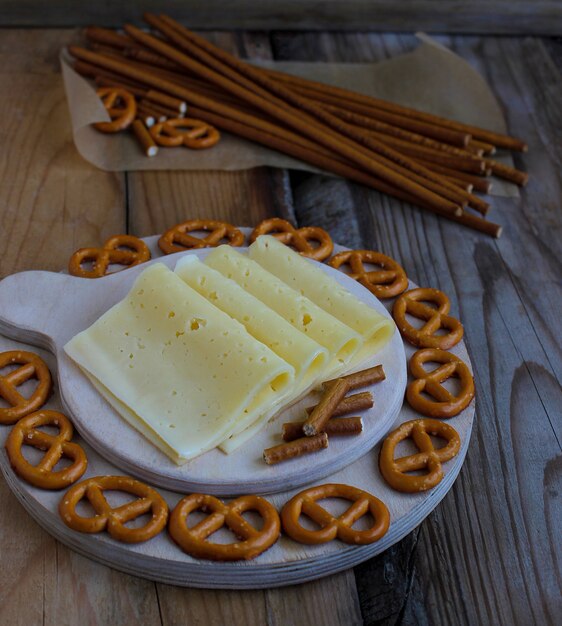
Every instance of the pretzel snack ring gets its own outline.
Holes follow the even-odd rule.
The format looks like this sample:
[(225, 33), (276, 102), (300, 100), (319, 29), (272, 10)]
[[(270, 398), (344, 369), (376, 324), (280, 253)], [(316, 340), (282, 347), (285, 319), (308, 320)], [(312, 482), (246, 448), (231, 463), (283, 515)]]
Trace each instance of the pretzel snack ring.
[[(247, 560), (253, 559), (273, 545), (278, 539), (280, 532), (280, 521), (278, 512), (273, 505), (261, 497), (250, 495), (240, 497), (227, 504), (212, 496), (201, 494), (191, 494), (180, 501), (172, 512), (169, 525), (169, 532), (173, 540), (187, 553), (196, 558), (224, 561)], [(229, 544), (212, 543), (206, 539), (225, 524), (241, 541)], [(264, 521), (261, 530), (256, 529), (241, 515), (247, 511), (256, 511)], [(193, 511), (211, 511), (209, 516), (192, 527), (187, 526), (188, 517)]]
[[(380, 451), (379, 464), (382, 475), (388, 484), (399, 492), (414, 493), (429, 490), (441, 482), (443, 475), (442, 464), (457, 455), (460, 449), (460, 438), (456, 430), (446, 423), (438, 420), (426, 418), (406, 422), (390, 433), (384, 441)], [(394, 458), (395, 448), (400, 442), (411, 437), (420, 452), (397, 459)], [(444, 448), (435, 449), (429, 435), (438, 436), (447, 440), (447, 444)], [(413, 471), (427, 469), (427, 473), (423, 475), (409, 475), (405, 473)]]
[[(347, 544), (362, 545), (374, 543), (385, 535), (389, 527), (390, 521), (389, 511), (384, 503), (371, 494), (353, 486), (332, 483), (309, 488), (299, 493), (288, 501), (284, 506), (281, 512), (281, 517), (283, 529), (293, 540), (306, 544), (322, 544), (337, 538)], [(317, 501), (326, 498), (342, 498), (354, 502), (344, 513), (336, 517), (319, 505)], [(351, 526), (365, 514), (370, 514), (374, 520), (371, 527), (365, 530), (355, 530)], [(309, 530), (300, 525), (299, 520), (301, 513), (307, 516), (321, 527), (317, 530)]]
[[(370, 408), (374, 405), (373, 396), (370, 392), (362, 392), (360, 393), (345, 397), (335, 408), (332, 414), (332, 419), (346, 414)], [(316, 405), (305, 408), (308, 415), (315, 409)]]
[(349, 389), (348, 383), (345, 379), (341, 378), (336, 380), (333, 384), (325, 388), (322, 396), (320, 400), (303, 424), (303, 431), (306, 436), (313, 436), (322, 432), (325, 425), (332, 416), (335, 409), (342, 400)]
[[(73, 434), (73, 428), (69, 419), (60, 412), (47, 410), (40, 410), (20, 419), (13, 427), (6, 440), (5, 446), (10, 463), (16, 473), (23, 479), (34, 486), (51, 490), (66, 488), (80, 478), (87, 469), (87, 460), (86, 455), (81, 446), (71, 442)], [(23, 445), (28, 445), (47, 452), (36, 466), (29, 462), (23, 455), (21, 450)], [(57, 426), (60, 432), (55, 436), (36, 429), (41, 426)], [(52, 471), (63, 456), (72, 460), (72, 464), (57, 471)]]
[(271, 465), (299, 456), (320, 450), (328, 447), (328, 436), (324, 431), (319, 434), (309, 437), (304, 437), (288, 442), (283, 443), (278, 445), (264, 450), (263, 457), (266, 464)]
[[(332, 267), (340, 270), (342, 265), (349, 265), (351, 269), (350, 277), (356, 280), (377, 297), (383, 299), (397, 296), (408, 288), (408, 280), (404, 269), (393, 259), (379, 252), (368, 250), (351, 250), (341, 252), (333, 256), (328, 263)], [(382, 267), (382, 270), (367, 271), (364, 266), (364, 262)]]
[[(352, 417), (340, 418), (334, 417), (330, 418), (324, 427), (323, 432), (330, 436), (356, 435), (361, 433), (363, 429), (362, 419), (359, 415)], [(304, 422), (287, 422), (282, 425), (282, 437), (284, 441), (289, 442), (304, 437), (303, 427)]]
[[(187, 250), (218, 246), (223, 239), (227, 239), (227, 243), (232, 246), (242, 246), (244, 242), (244, 234), (238, 229), (229, 223), (215, 220), (191, 220), (178, 224), (167, 230), (159, 239), (158, 244), (159, 248), (166, 254), (170, 254)], [(203, 238), (198, 238), (189, 234), (194, 231), (204, 231), (210, 233)]]
[[(397, 298), (393, 307), (393, 317), (402, 336), (415, 346), (426, 348), (437, 348), (446, 350), (454, 346), (462, 339), (464, 330), (462, 324), (456, 319), (448, 315), (450, 308), (449, 298), (442, 292), (436, 289), (426, 288), (417, 288), (406, 292)], [(406, 314), (426, 321), (422, 328), (416, 328), (407, 321)], [(439, 329), (446, 329), (448, 333), (441, 335), (436, 334)], [(423, 302), (432, 302), (437, 304), (437, 308), (432, 307)]]
[(111, 119), (111, 122), (100, 122), (93, 124), (96, 129), (105, 133), (115, 133), (125, 129), (132, 124), (135, 118), (137, 110), (136, 102), (134, 96), (124, 89), (111, 87), (101, 87), (96, 90), (97, 95), (101, 98), (104, 105)]
[[(168, 518), (168, 506), (158, 492), (147, 485), (130, 477), (120, 476), (99, 476), (84, 480), (70, 488), (64, 495), (59, 504), (59, 512), (65, 524), (74, 530), (85, 533), (98, 533), (106, 530), (115, 540), (127, 543), (137, 543), (146, 541), (160, 533), (165, 526)], [(104, 490), (121, 491), (138, 496), (136, 500), (114, 508), (110, 506), (103, 494)], [(82, 517), (76, 513), (76, 507), (83, 498), (87, 499), (95, 511), (94, 517)], [(140, 528), (126, 527), (126, 523), (147, 513), (151, 515), (150, 520)]]
[[(386, 376), (382, 365), (379, 365), (363, 370), (341, 377), (341, 378), (347, 382), (349, 390), (353, 390), (385, 380)], [(325, 389), (333, 384), (338, 379), (331, 379), (323, 383), (323, 388)]]
[[(151, 258), (150, 250), (144, 241), (132, 235), (115, 235), (107, 240), (101, 248), (81, 248), (72, 255), (69, 262), (69, 274), (84, 278), (99, 278), (105, 276), (110, 264), (119, 264), (130, 267), (146, 262)], [(86, 262), (94, 262), (92, 270), (86, 270), (81, 265)]]
[[(13, 424), (21, 418), (37, 410), (45, 403), (52, 388), (52, 380), (48, 367), (40, 357), (34, 353), (20, 350), (8, 351), (0, 353), (0, 369), (10, 365), (22, 365), (5, 375), (0, 375), (0, 395), (11, 407), (0, 407), (0, 424)], [(18, 392), (17, 388), (31, 378), (37, 378), (38, 385), (30, 397), (26, 398)]]
[[(417, 411), (430, 417), (445, 418), (450, 418), (457, 415), (468, 406), (474, 396), (474, 383), (472, 375), (466, 364), (458, 357), (448, 352), (437, 349), (426, 348), (415, 352), (409, 363), (410, 370), (415, 379), (407, 385), (406, 398), (409, 404)], [(461, 389), (457, 395), (451, 394), (441, 383), (453, 376), (459, 377)], [(426, 371), (422, 365), (428, 361), (443, 364), (431, 372)], [(434, 400), (427, 398), (424, 394), (431, 396)]]
[[(330, 256), (333, 250), (333, 243), (329, 234), (321, 228), (317, 227), (304, 227), (296, 229), (291, 223), (286, 220), (279, 218), (271, 218), (262, 221), (256, 226), (250, 236), (250, 243), (254, 242), (258, 236), (269, 234), (285, 244), (293, 246), (301, 255), (319, 261), (323, 261)], [(316, 246), (312, 246), (310, 242), (317, 242)]]
[(150, 130), (151, 137), (160, 145), (171, 147), (175, 147), (183, 145), (193, 149), (203, 149), (212, 147), (220, 140), (220, 132), (214, 127), (202, 121), (189, 118), (180, 118), (176, 117), (154, 125)]

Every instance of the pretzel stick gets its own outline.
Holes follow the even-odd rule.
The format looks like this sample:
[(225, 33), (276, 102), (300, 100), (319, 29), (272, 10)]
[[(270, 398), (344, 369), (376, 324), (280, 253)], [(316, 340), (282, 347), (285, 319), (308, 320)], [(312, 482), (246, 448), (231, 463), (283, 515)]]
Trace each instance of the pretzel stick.
[(492, 188), (493, 184), (492, 182), (482, 177), (476, 176), (463, 172), (449, 168), (439, 164), (426, 162), (426, 166), (440, 172), (445, 175), (469, 182), (473, 185), (474, 190), (484, 193), (489, 194)]
[(87, 39), (93, 42), (109, 46), (120, 49), (130, 48), (136, 45), (134, 41), (130, 37), (116, 32), (112, 30), (95, 26), (91, 26), (85, 29), (84, 33)]
[(148, 109), (165, 116), (170, 119), (176, 118), (180, 118), (184, 117), (184, 113), (180, 113), (176, 110), (156, 103), (147, 99), (141, 99), (140, 104), (144, 107)]
[(158, 152), (158, 147), (147, 130), (147, 128), (140, 119), (135, 119), (132, 125), (132, 129), (142, 149), (146, 156), (151, 157), (155, 156)]
[(474, 139), (471, 139), (467, 148), (468, 150), (472, 146), (481, 150), (482, 154), (488, 155), (496, 153), (496, 147), (492, 144)]
[(316, 435), (323, 431), (325, 424), (329, 420), (338, 404), (340, 403), (349, 389), (349, 385), (347, 381), (341, 378), (337, 378), (330, 387), (325, 387), (324, 392), (319, 402), (303, 424), (303, 431), (307, 437)]
[(147, 100), (151, 101), (158, 104), (166, 107), (171, 110), (175, 110), (179, 113), (185, 113), (187, 109), (187, 105), (186, 102), (163, 93), (153, 90), (148, 90), (146, 93)]
[(328, 447), (328, 438), (327, 433), (323, 432), (313, 437), (304, 437), (290, 442), (286, 442), (264, 450), (263, 457), (266, 464), (271, 465), (299, 456), (323, 449)]
[(520, 186), (525, 186), (528, 182), (529, 177), (527, 173), (508, 166), (493, 160), (488, 159), (484, 162), (489, 166), (493, 174), (516, 184)]
[(104, 68), (84, 61), (79, 60), (74, 62), (73, 69), (80, 75), (94, 80), (98, 77), (117, 82), (124, 85), (128, 90), (131, 86), (137, 89), (143, 89), (144, 85), (138, 81), (131, 80), (122, 76), (121, 74), (110, 71)]
[(97, 85), (101, 87), (109, 87), (114, 88), (123, 89), (127, 91), (133, 95), (138, 98), (142, 98), (147, 94), (146, 90), (129, 85), (126, 81), (120, 81), (116, 80), (108, 79), (103, 76), (97, 75), (94, 81)]
[[(235, 81), (189, 57), (176, 49), (132, 26), (126, 24), (125, 31), (143, 44), (174, 60), (187, 69), (223, 88), (290, 126), (338, 153), (378, 176), (409, 191), (412, 195), (422, 198), (428, 203), (455, 214), (458, 205), (446, 200), (443, 196), (432, 192), (427, 188), (413, 181), (411, 176), (404, 176), (395, 165), (370, 151), (361, 150), (357, 143), (327, 127), (318, 125), (317, 120), (298, 109), (290, 106), (276, 96), (266, 98), (259, 95), (261, 91), (257, 85), (251, 90), (241, 86), (239, 80)], [(150, 22), (181, 47), (187, 47), (184, 38), (165, 26), (156, 18), (150, 18)], [(232, 71), (220, 64), (226, 74), (232, 75)], [(290, 92), (284, 92), (294, 104), (295, 99), (290, 97)], [(306, 108), (299, 99), (301, 110)]]
[(163, 122), (167, 120), (168, 116), (164, 114), (141, 102), (137, 105), (137, 109), (138, 113), (142, 116), (147, 116), (153, 118), (154, 122)]
[[(346, 382), (349, 390), (352, 390), (376, 383), (385, 380), (386, 376), (382, 365), (378, 365), (373, 367), (350, 374), (340, 378)], [(331, 379), (323, 383), (323, 388), (326, 389), (332, 387), (339, 379)]]
[(139, 112), (139, 107), (137, 104), (137, 119), (141, 120), (146, 127), (146, 128), (150, 128), (157, 122), (154, 116), (146, 112), (141, 110)]
[(346, 102), (355, 102), (370, 107), (378, 107), (386, 111), (398, 113), (403, 116), (427, 122), (432, 124), (472, 135), (474, 139), (486, 142), (495, 146), (511, 150), (527, 152), (527, 144), (519, 139), (477, 127), (441, 117), (436, 115), (409, 108), (401, 105), (344, 89), (291, 75), (276, 70), (264, 69), (267, 74), (283, 82), (334, 96)]
[[(352, 435), (360, 434), (363, 430), (362, 419), (359, 415), (354, 417), (340, 418), (333, 417), (328, 420), (324, 427), (323, 431), (327, 436)], [(287, 442), (304, 437), (303, 427), (304, 423), (302, 420), (301, 422), (290, 422), (282, 424), (282, 439)]]
[(124, 55), (140, 62), (160, 68), (175, 71), (179, 70), (179, 66), (168, 59), (149, 50), (138, 47), (128, 47), (123, 50)]
[[(331, 135), (341, 142), (342, 135), (350, 140), (366, 147), (371, 151), (370, 157), (371, 167), (374, 162), (380, 167), (378, 175), (392, 182), (392, 178), (404, 188), (404, 180), (418, 185), (418, 196), (420, 187), (431, 190), (441, 197), (446, 198), (461, 206), (467, 205), (457, 188), (437, 174), (427, 169), (407, 157), (334, 116), (316, 103), (300, 96), (271, 80), (256, 68), (245, 63), (190, 31), (166, 16), (160, 18), (147, 14), (145, 20), (160, 31), (174, 43), (206, 65), (212, 76), (213, 70), (229, 78), (235, 85), (242, 84), (252, 90), (252, 95), (259, 93), (267, 104), (279, 104), (283, 107), (288, 102), (301, 111), (305, 111), (315, 119), (323, 122), (340, 136)], [(125, 26), (126, 32), (149, 48), (154, 42), (144, 38), (142, 32), (133, 27)], [(166, 55), (165, 49), (160, 49), (162, 53)]]
[[(372, 407), (374, 403), (372, 394), (369, 392), (362, 392), (344, 398), (335, 408), (332, 414), (332, 417), (339, 417), (339, 416), (358, 411)], [(316, 405), (305, 408), (307, 414), (310, 414), (316, 406)]]

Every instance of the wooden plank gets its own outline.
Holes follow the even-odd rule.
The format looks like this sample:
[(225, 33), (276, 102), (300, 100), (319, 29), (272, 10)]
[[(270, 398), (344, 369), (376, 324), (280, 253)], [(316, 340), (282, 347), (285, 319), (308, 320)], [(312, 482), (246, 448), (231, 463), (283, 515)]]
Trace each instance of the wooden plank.
[[(495, 0), (491, 1), (481, 0), (410, 0), (406, 2), (396, 2), (392, 0), (326, 0), (320, 5), (314, 0), (238, 0), (226, 3), (216, 0), (209, 0), (203, 3), (192, 0), (162, 0), (158, 5), (158, 11), (168, 12), (196, 29), (295, 30), (364, 30), (394, 32), (423, 31), (430, 32), (559, 35), (562, 30), (562, 3), (558, 0)], [(1, 26), (71, 26), (95, 24), (116, 27), (120, 26), (126, 21), (139, 22), (144, 11), (155, 11), (154, 2), (143, 0), (133, 3), (123, 1), (105, 4), (102, 12), (96, 4), (78, 5), (71, 0), (52, 0), (46, 12), (41, 0), (1, 0)]]
[[(0, 278), (12, 272), (30, 269), (46, 269), (58, 271), (65, 266), (72, 251), (79, 246), (100, 244), (108, 235), (125, 230), (124, 175), (101, 172), (83, 161), (74, 148), (58, 62), (59, 48), (76, 39), (78, 31), (42, 30), (1, 30), (0, 35), (0, 78), (3, 89), (0, 101), (0, 218)], [(0, 509), (3, 513), (0, 528), (0, 552), (4, 566), (0, 571), (0, 624), (76, 624), (85, 621), (92, 624), (129, 623), (159, 623), (158, 606), (153, 585), (146, 581), (122, 574), (81, 557), (55, 541), (39, 527), (18, 503), (2, 479), (0, 483)]]
[[(442, 288), (452, 299), (452, 308), (462, 318), (476, 376), (478, 420), (466, 464), (453, 490), (421, 527), (416, 541), (410, 537), (388, 552), (355, 569), (361, 609), (366, 623), (394, 624), (555, 623), (560, 597), (560, 563), (562, 552), (555, 519), (560, 519), (560, 433), (559, 338), (556, 333), (562, 298), (556, 276), (560, 277), (559, 145), (552, 141), (560, 127), (560, 77), (541, 42), (534, 40), (463, 38), (441, 39), (484, 72), (505, 108), (510, 125), (530, 141), (529, 153), (521, 159), (534, 177), (520, 199), (494, 199), (494, 217), (507, 226), (502, 240), (493, 241), (354, 184), (307, 174), (294, 175), (294, 206), (299, 224), (326, 226), (342, 244), (379, 249), (400, 261), (417, 284)], [(413, 38), (369, 35), (276, 35), (276, 51), (286, 59), (375, 60), (413, 48)]]

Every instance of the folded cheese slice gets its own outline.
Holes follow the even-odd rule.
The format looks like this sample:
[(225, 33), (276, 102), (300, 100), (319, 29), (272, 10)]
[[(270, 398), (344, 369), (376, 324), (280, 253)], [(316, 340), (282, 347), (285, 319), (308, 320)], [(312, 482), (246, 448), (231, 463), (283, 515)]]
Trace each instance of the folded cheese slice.
[(290, 287), (305, 296), (339, 320), (359, 333), (364, 339), (363, 348), (355, 354), (352, 365), (358, 364), (382, 349), (393, 335), (395, 328), (394, 321), (385, 317), (357, 298), (321, 269), (312, 262), (271, 236), (259, 236), (249, 249), (249, 256)]
[(153, 443), (162, 449), (177, 463), (182, 463), (216, 446), (235, 429), (250, 425), (293, 386), (294, 368), (246, 332), (245, 328), (192, 289), (164, 265), (158, 263), (150, 266), (139, 275), (127, 296), (108, 311), (89, 328), (66, 343), (65, 351), (97, 383), (97, 387), (117, 410)]
[(360, 334), (328, 313), (305, 296), (291, 288), (260, 265), (246, 256), (234, 250), (230, 246), (225, 245), (217, 247), (206, 257), (205, 264), (217, 270), (226, 277), (234, 280), (246, 291), (261, 301), (276, 312), (294, 327), (327, 349), (330, 353), (331, 359), (324, 374), (326, 378), (333, 377), (349, 368), (349, 364), (362, 345), (363, 340)]

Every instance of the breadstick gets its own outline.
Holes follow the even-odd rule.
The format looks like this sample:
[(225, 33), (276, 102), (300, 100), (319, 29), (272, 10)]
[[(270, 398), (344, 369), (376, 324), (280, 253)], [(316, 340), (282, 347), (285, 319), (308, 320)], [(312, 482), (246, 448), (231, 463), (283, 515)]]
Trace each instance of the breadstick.
[(327, 421), (329, 420), (338, 404), (340, 403), (349, 389), (349, 383), (343, 378), (339, 378), (326, 388), (320, 400), (303, 425), (303, 432), (309, 437), (316, 435), (322, 432)]
[[(362, 423), (362, 419), (359, 415), (354, 417), (338, 418), (330, 418), (324, 427), (323, 432), (330, 436), (347, 435), (353, 435), (360, 434), (363, 428)], [(300, 438), (304, 436), (303, 427), (304, 421), (299, 422), (290, 422), (282, 424), (282, 438), (287, 442)]]
[[(336, 407), (332, 413), (332, 417), (338, 417), (346, 414), (366, 409), (372, 407), (374, 403), (372, 394), (369, 392), (362, 392), (344, 398)], [(308, 415), (317, 407), (316, 405), (305, 408)]]
[(264, 450), (263, 457), (265, 462), (269, 465), (274, 464), (299, 456), (323, 449), (328, 447), (328, 438), (327, 433), (323, 432), (313, 437), (304, 437), (290, 442), (286, 442)]
[(335, 379), (329, 380), (323, 383), (323, 388), (326, 389), (334, 385), (339, 380), (343, 380), (347, 382), (348, 390), (352, 390), (385, 380), (386, 376), (382, 365), (377, 365), (377, 366), (350, 374), (339, 379)]

